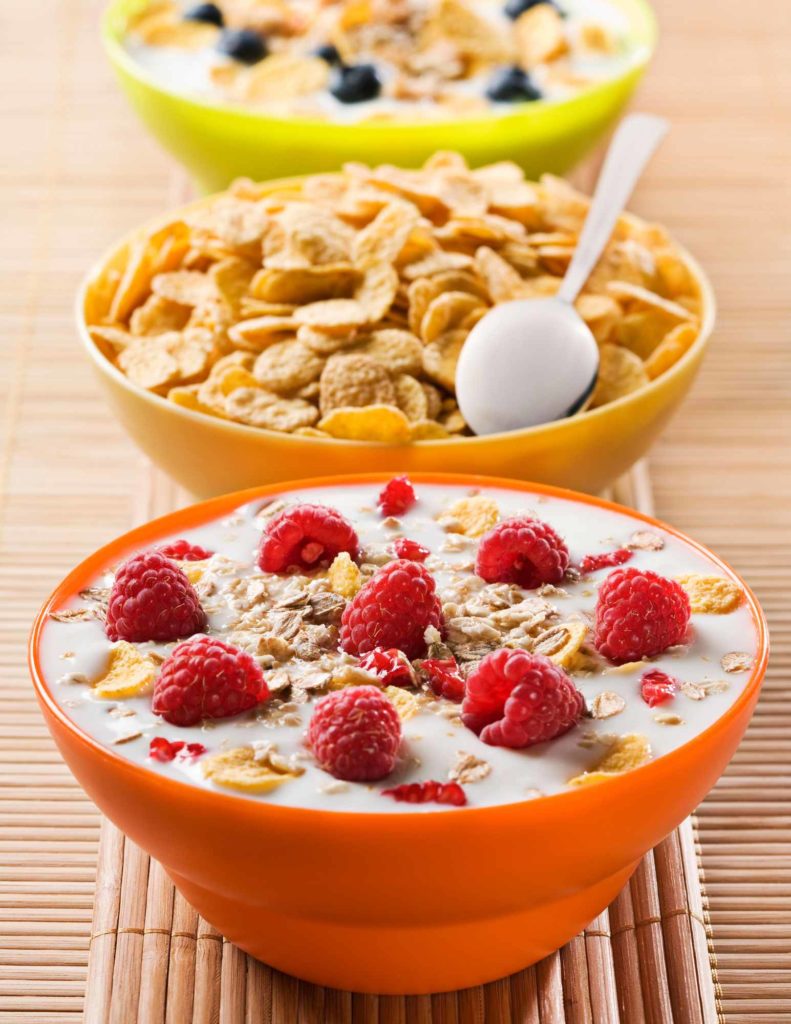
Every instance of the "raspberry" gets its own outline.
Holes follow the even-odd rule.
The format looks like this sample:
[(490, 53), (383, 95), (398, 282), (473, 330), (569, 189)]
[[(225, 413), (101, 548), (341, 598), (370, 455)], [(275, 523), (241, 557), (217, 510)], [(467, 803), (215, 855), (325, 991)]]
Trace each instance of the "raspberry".
[(551, 526), (537, 519), (524, 516), (505, 520), (499, 523), (482, 537), (476, 561), (476, 573), (488, 583), (507, 582), (516, 583), (527, 589), (534, 589), (544, 584), (556, 584), (560, 582), (569, 563), (569, 555), (566, 545)]
[(398, 538), (393, 543), (393, 551), (398, 558), (406, 559), (423, 563), (430, 553), (429, 549), (425, 547), (416, 541), (406, 538)]
[(395, 707), (377, 687), (364, 685), (344, 688), (318, 701), (308, 727), (307, 742), (321, 768), (337, 778), (352, 781), (374, 781), (386, 777), (393, 769), (401, 739), (401, 722)]
[(579, 567), (581, 572), (585, 574), (596, 571), (603, 568), (621, 565), (630, 560), (633, 556), (633, 551), (623, 548), (609, 552), (583, 556)]
[(462, 701), (465, 695), (466, 685), (459, 671), (458, 665), (454, 658), (443, 659), (435, 658), (422, 660), (419, 667), (425, 675), (435, 695), (458, 703)]
[(383, 686), (391, 685), (405, 687), (413, 686), (416, 681), (414, 671), (409, 661), (404, 653), (397, 649), (390, 649), (376, 648), (363, 656), (360, 662), (360, 667), (373, 674), (381, 681)]
[(545, 656), (515, 649), (499, 649), (486, 656), (468, 678), (466, 694), (462, 706), (462, 720), (467, 727), (479, 734), (481, 739), (490, 745), (523, 748), (555, 738), (570, 730), (579, 721), (584, 709), (584, 699), (568, 675)]
[(121, 565), (117, 571), (109, 599), (105, 630), (109, 639), (136, 642), (154, 641), (165, 642), (191, 636), (205, 627), (206, 617), (196, 593), (183, 571), (160, 552), (148, 551), (133, 557)]
[(155, 737), (150, 741), (149, 752), (149, 758), (165, 763), (172, 761), (179, 755), (182, 759), (198, 757), (205, 753), (207, 749), (203, 744), (195, 742), (189, 744), (182, 741), (169, 741), (163, 737)]
[(383, 516), (398, 516), (402, 515), (415, 504), (417, 500), (414, 489), (407, 476), (399, 476), (390, 480), (379, 494), (377, 501)]
[(685, 639), (690, 616), (689, 597), (677, 582), (650, 571), (627, 568), (617, 569), (608, 575), (600, 587), (595, 613), (594, 645), (603, 656), (616, 663), (635, 661), (660, 653)]
[(163, 664), (155, 684), (152, 706), (152, 711), (174, 725), (187, 726), (195, 724), (206, 718), (219, 719), (236, 715), (267, 699), (269, 691), (260, 666), (249, 654), (213, 637), (198, 636), (177, 646)]
[(653, 707), (672, 699), (679, 684), (677, 679), (668, 675), (660, 670), (650, 670), (642, 676), (640, 685), (642, 699), (647, 703), (649, 707)]
[(264, 572), (281, 573), (293, 569), (313, 569), (330, 564), (339, 553), (347, 552), (354, 561), (357, 557), (359, 549), (358, 537), (352, 526), (340, 512), (328, 506), (304, 503), (287, 509), (273, 519), (264, 530), (259, 551), (258, 564)]
[(159, 553), (168, 558), (178, 561), (199, 561), (207, 559), (211, 557), (213, 553), (199, 545), (193, 544), (185, 539), (179, 539), (168, 544), (161, 546), (156, 549)]
[(385, 648), (395, 647), (403, 651), (410, 660), (421, 656), (426, 652), (425, 632), (429, 625), (441, 630), (443, 622), (441, 606), (431, 574), (419, 563), (401, 559), (387, 564), (370, 579), (347, 605), (343, 612), (340, 637), (341, 647), (348, 653), (360, 656), (378, 647)]
[(427, 781), (404, 784), (382, 791), (382, 795), (391, 797), (398, 801), (411, 803), (413, 804), (431, 802), (461, 806), (467, 803), (466, 794), (460, 785), (455, 782), (442, 783), (432, 780)]

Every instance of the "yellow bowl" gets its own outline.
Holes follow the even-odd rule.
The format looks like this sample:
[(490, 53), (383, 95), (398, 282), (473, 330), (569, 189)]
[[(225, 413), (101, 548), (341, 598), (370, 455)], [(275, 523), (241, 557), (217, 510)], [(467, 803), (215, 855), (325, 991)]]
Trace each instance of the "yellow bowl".
[(257, 180), (334, 170), (350, 159), (418, 167), (437, 149), (459, 149), (473, 166), (502, 159), (516, 160), (531, 178), (547, 171), (563, 173), (575, 164), (617, 118), (643, 74), (656, 45), (657, 25), (647, 0), (609, 0), (624, 13), (635, 58), (621, 74), (564, 101), (537, 101), (506, 115), (426, 122), (389, 121), (347, 125), (316, 120), (276, 118), (230, 104), (221, 105), (179, 95), (160, 86), (124, 50), (123, 39), (130, 16), (144, 7), (148, 0), (114, 0), (104, 15), (102, 36), (106, 52), (130, 103), (152, 134), (187, 168), (202, 191), (223, 190), (235, 176), (248, 176)]
[[(122, 270), (134, 239), (173, 219), (172, 214), (143, 226), (108, 252), (87, 278), (77, 298), (78, 331), (116, 416), (133, 439), (154, 462), (194, 494), (204, 497), (305, 476), (385, 471), (475, 473), (510, 477), (598, 493), (642, 457), (666, 424), (692, 384), (715, 323), (715, 299), (707, 277), (688, 253), (681, 251), (699, 286), (702, 306), (701, 329), (696, 342), (675, 365), (643, 388), (611, 403), (573, 417), (522, 430), (479, 437), (460, 437), (398, 445), (296, 436), (247, 426), (189, 410), (132, 384), (94, 344), (86, 324), (99, 322), (107, 273)], [(211, 202), (211, 196), (188, 205), (182, 212), (193, 211)], [(271, 182), (271, 190), (298, 185), (298, 181)]]

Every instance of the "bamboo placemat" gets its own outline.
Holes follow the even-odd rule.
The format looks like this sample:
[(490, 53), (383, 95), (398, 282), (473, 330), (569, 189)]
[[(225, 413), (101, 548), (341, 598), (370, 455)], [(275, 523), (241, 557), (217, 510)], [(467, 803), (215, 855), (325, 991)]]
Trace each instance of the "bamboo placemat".
[[(109, 416), (77, 351), (71, 317), (74, 289), (87, 264), (121, 233), (175, 201), (179, 190), (170, 164), (144, 135), (122, 102), (102, 59), (96, 36), (102, 0), (29, 1), (4, 7), (0, 40), (0, 125), (4, 157), (0, 171), (0, 592), (0, 1024), (61, 1024), (82, 1019), (97, 870), (100, 817), (66, 770), (48, 737), (31, 694), (24, 662), (24, 639), (33, 614), (46, 593), (77, 560), (130, 526), (147, 501), (148, 471)], [(668, 224), (711, 271), (720, 302), (719, 327), (699, 384), (650, 457), (658, 514), (711, 545), (751, 581), (768, 614), (775, 653), (752, 727), (726, 775), (697, 813), (725, 1024), (791, 1023), (791, 619), (789, 615), (791, 472), (791, 369), (789, 276), (791, 121), (791, 25), (785, 0), (748, 4), (741, 0), (660, 0), (662, 48), (642, 91), (640, 107), (669, 115), (674, 128), (637, 192), (634, 209)], [(220, 1016), (208, 993), (233, 992), (244, 963), (203, 930), (194, 943), (180, 934), (168, 944), (173, 962), (196, 953), (201, 1000), (212, 1022)], [(501, 1022), (562, 1020), (558, 1003), (538, 1007), (530, 976), (486, 990), (484, 1004)], [(592, 935), (541, 969), (550, 978), (602, 956), (608, 940)], [(166, 901), (161, 907), (166, 932), (147, 936), (146, 953), (167, 943), (171, 929), (192, 935), (193, 921), (181, 901), (174, 901), (175, 926)], [(380, 1004), (380, 1021), (429, 1022), (427, 1001)], [(257, 967), (244, 980), (249, 1021), (274, 987)], [(438, 1020), (455, 1024), (474, 1004), (466, 996), (431, 1003)], [(642, 957), (635, 932), (625, 931), (609, 942), (638, 973)], [(301, 985), (278, 989), (277, 1009), (296, 1021)], [(144, 968), (146, 1001), (163, 981), (152, 953)], [(658, 893), (672, 872), (662, 846), (653, 856)], [(329, 993), (322, 1012), (329, 1021), (348, 1009), (349, 999)], [(642, 908), (635, 878), (621, 923)], [(355, 1021), (374, 1021), (370, 1000), (355, 1000)], [(114, 878), (103, 871), (99, 900), (109, 907)], [(689, 920), (683, 913), (664, 922), (664, 934)], [(562, 1009), (597, 1024), (597, 1011)], [(659, 925), (638, 929), (659, 946)], [(180, 1003), (174, 1002), (167, 1024), (181, 1024)], [(220, 989), (206, 984), (222, 966)], [(675, 981), (665, 956), (668, 992)], [(145, 882), (158, 893), (156, 871)], [(663, 910), (678, 909), (668, 895)], [(138, 909), (126, 898), (125, 915)]]
[[(336, 992), (298, 981), (260, 964), (228, 943), (180, 897), (160, 867), (108, 822), (102, 825), (85, 1008), (85, 1024), (128, 1024), (158, 1021), (287, 1024), (297, 1020), (312, 1024), (327, 1020), (342, 1024), (398, 1022), (421, 1024), (493, 1024), (512, 1020), (532, 1024), (714, 1024), (718, 1019), (711, 940), (692, 823), (688, 822), (645, 857), (623, 892), (583, 933), (537, 966), (486, 986), (440, 996), (407, 998), (362, 996)], [(138, 518), (143, 522), (189, 501), (189, 497), (153, 470), (144, 475)], [(615, 487), (615, 499), (652, 514), (653, 505), (646, 471), (640, 466)]]

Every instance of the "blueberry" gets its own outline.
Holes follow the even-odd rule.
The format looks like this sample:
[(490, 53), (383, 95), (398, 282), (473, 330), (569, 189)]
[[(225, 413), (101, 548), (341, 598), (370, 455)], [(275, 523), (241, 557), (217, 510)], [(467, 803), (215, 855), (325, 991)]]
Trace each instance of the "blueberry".
[(212, 24), (222, 28), (224, 24), (223, 12), (215, 3), (200, 3), (186, 11), (184, 15), (185, 20), (197, 21)]
[(517, 66), (498, 68), (493, 74), (486, 89), (486, 97), (495, 102), (535, 101), (541, 98), (541, 92), (533, 83), (527, 73)]
[(350, 66), (339, 66), (330, 87), (330, 93), (342, 103), (355, 103), (373, 99), (378, 95), (381, 89), (381, 83), (374, 66), (370, 64), (362, 64)]
[(338, 49), (332, 44), (328, 43), (317, 47), (314, 51), (315, 56), (325, 61), (328, 65), (332, 66), (341, 65), (342, 61)]
[(245, 64), (255, 64), (267, 55), (267, 47), (264, 39), (260, 34), (250, 29), (242, 29), (234, 30), (226, 29), (220, 38), (218, 45), (219, 51)]
[(507, 0), (504, 10), (507, 17), (514, 20), (527, 11), (541, 3), (548, 3), (558, 11), (562, 16), (564, 13), (553, 0)]

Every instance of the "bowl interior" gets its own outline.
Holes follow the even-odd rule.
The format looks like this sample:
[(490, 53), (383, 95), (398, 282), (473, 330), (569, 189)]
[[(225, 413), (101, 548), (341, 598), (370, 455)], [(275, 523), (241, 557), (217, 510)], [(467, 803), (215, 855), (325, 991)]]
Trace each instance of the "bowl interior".
[(620, 73), (586, 88), (568, 99), (535, 101), (512, 113), (501, 114), (494, 118), (484, 115), (437, 121), (399, 119), (395, 121), (373, 121), (343, 124), (308, 118), (281, 118), (254, 111), (242, 105), (192, 97), (188, 94), (168, 89), (155, 79), (130, 56), (123, 44), (129, 20), (149, 5), (150, 0), (114, 0), (106, 8), (102, 22), (102, 37), (105, 48), (112, 62), (153, 91), (174, 97), (198, 110), (203, 109), (221, 110), (244, 122), (283, 124), (293, 123), (298, 129), (344, 136), (351, 130), (360, 136), (361, 145), (368, 134), (372, 138), (408, 133), (429, 138), (437, 132), (438, 123), (444, 129), (458, 127), (468, 131), (507, 131), (509, 126), (525, 124), (559, 108), (571, 110), (580, 109), (614, 83), (624, 81), (649, 63), (656, 45), (658, 29), (656, 19), (648, 0), (608, 0), (624, 17), (627, 27), (626, 36), (632, 57)]
[[(297, 490), (316, 490), (347, 485), (355, 487), (380, 484), (388, 478), (384, 473), (357, 477), (313, 479), (239, 492), (194, 505), (151, 522), (121, 537), (96, 552), (73, 571), (58, 587), (40, 611), (31, 634), (30, 661), (34, 683), (40, 699), (50, 714), (101, 761), (122, 762), (128, 771), (151, 774), (150, 770), (121, 756), (95, 739), (68, 715), (53, 694), (51, 682), (44, 674), (41, 655), (41, 633), (51, 612), (58, 609), (103, 571), (133, 553), (150, 546), (166, 537), (204, 525), (250, 501), (271, 498)], [(554, 497), (573, 502), (576, 506), (611, 510), (664, 531), (713, 563), (719, 572), (737, 582), (745, 591), (747, 608), (756, 634), (756, 655), (754, 665), (743, 689), (730, 706), (706, 728), (678, 746), (640, 768), (595, 787), (560, 792), (529, 803), (543, 806), (548, 801), (601, 799), (591, 794), (611, 786), (636, 786), (641, 778), (647, 781), (672, 759), (704, 742), (705, 737), (719, 730), (725, 730), (755, 698), (765, 671), (768, 650), (766, 630), (763, 614), (748, 587), (728, 566), (706, 549), (672, 528), (649, 517), (600, 499), (556, 488), (487, 477), (434, 474), (420, 474), (413, 477), (416, 486), (431, 484), (460, 486), (492, 491), (503, 490), (539, 500)], [(221, 792), (204, 791), (203, 799), (234, 800), (247, 798)], [(277, 814), (304, 813), (304, 809), (285, 806), (266, 808)], [(502, 805), (466, 808), (464, 813), (493, 813)], [(345, 815), (350, 812), (316, 810), (317, 814)], [(161, 784), (187, 785), (168, 777)]]
[[(385, 448), (386, 444), (375, 441), (353, 441), (330, 438), (286, 435), (263, 428), (215, 418), (170, 402), (164, 397), (134, 385), (98, 347), (88, 332), (89, 322), (101, 322), (109, 304), (108, 287), (113, 275), (122, 272), (130, 250), (136, 239), (148, 235), (178, 217), (201, 209), (214, 201), (217, 196), (206, 196), (155, 219), (135, 230), (107, 251), (85, 278), (77, 295), (76, 308), (78, 330), (87, 354), (103, 373), (109, 374), (120, 386), (143, 401), (159, 405), (178, 417), (203, 423), (209, 420), (218, 431), (250, 439), (273, 438), (282, 441), (285, 436), (295, 448), (315, 446)], [(716, 303), (711, 283), (700, 265), (688, 251), (676, 243), (677, 249), (695, 279), (701, 297), (701, 320), (699, 333), (694, 343), (670, 368), (641, 388), (595, 409), (584, 410), (569, 418), (505, 433), (413, 441), (412, 445), (440, 450), (448, 446), (487, 446), (499, 440), (510, 440), (517, 444), (552, 435), (562, 445), (564, 433), (574, 433), (580, 421), (602, 420), (629, 408), (636, 408), (646, 396), (654, 395), (688, 372), (688, 368), (699, 360), (709, 341), (716, 319)], [(266, 192), (299, 191), (303, 180), (297, 177), (266, 182)]]

